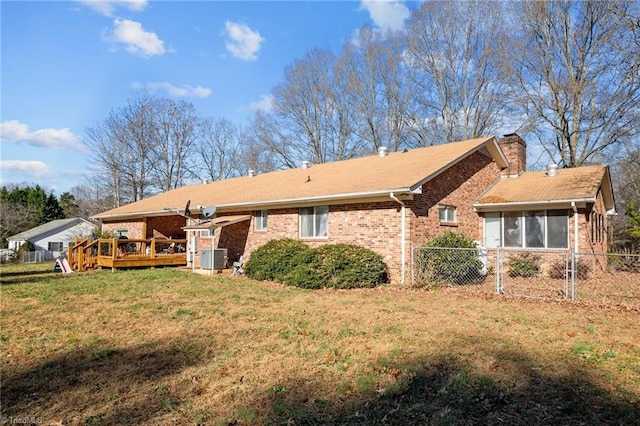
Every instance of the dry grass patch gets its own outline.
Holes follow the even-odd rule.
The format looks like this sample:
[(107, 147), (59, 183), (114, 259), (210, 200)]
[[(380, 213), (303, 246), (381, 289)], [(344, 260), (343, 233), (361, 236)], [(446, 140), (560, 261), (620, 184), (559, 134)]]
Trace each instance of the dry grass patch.
[(168, 269), (98, 272), (68, 276), (49, 273), (50, 265), (43, 265), (40, 271), (21, 271), (2, 266), (2, 416), (17, 418), (32, 416), (60, 424), (366, 424), (491, 424), (495, 423), (630, 424), (640, 418), (640, 339), (637, 310), (494, 297), (473, 287), (431, 291), (391, 288), (309, 291), (238, 277), (209, 277)]

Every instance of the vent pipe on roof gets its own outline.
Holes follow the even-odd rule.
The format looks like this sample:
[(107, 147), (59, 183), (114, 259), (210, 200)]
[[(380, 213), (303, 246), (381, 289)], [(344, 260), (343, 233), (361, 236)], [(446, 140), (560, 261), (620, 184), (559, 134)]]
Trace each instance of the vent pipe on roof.
[(310, 161), (304, 160), (301, 165), (302, 169), (307, 169), (309, 168), (311, 164)]
[(206, 185), (207, 183), (208, 185), (208, 181), (206, 178), (202, 180), (202, 183)]
[(547, 176), (552, 177), (556, 176), (558, 167), (558, 165), (554, 164), (549, 164), (547, 167)]
[(254, 177), (255, 173), (256, 172), (252, 169), (249, 169), (248, 172), (248, 176), (250, 177)]
[(385, 146), (382, 146), (378, 148), (378, 153), (380, 157), (385, 157), (387, 154), (387, 150), (389, 149)]

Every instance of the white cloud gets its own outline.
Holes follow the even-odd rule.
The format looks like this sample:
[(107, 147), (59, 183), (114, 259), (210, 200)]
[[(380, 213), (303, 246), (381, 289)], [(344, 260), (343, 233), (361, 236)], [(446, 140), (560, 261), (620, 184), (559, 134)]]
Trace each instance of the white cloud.
[[(2, 169), (3, 177), (3, 182), (8, 175), (11, 175), (12, 181), (29, 180), (41, 179), (46, 178), (50, 178), (54, 176), (48, 165), (44, 162), (32, 160), (5, 160), (0, 162), (0, 168)], [(19, 175), (19, 179), (16, 179), (17, 175)]]
[(16, 143), (25, 142), (32, 146), (53, 149), (65, 148), (80, 149), (84, 148), (77, 137), (67, 128), (59, 129), (42, 129), (30, 132), (28, 126), (16, 120), (11, 120), (0, 123), (0, 138), (4, 141), (11, 143)]
[(410, 15), (409, 9), (405, 6), (401, 0), (362, 0), (360, 6), (360, 10), (367, 10), (375, 25), (385, 30), (403, 30), (404, 22)]
[(132, 11), (141, 11), (145, 9), (148, 3), (148, 0), (78, 0), (79, 3), (89, 8), (102, 15), (111, 17), (117, 8), (122, 7)]
[(113, 23), (113, 30), (111, 33), (103, 34), (103, 39), (107, 42), (124, 44), (126, 51), (134, 55), (146, 58), (157, 55), (162, 55), (167, 52), (164, 46), (164, 41), (160, 40), (155, 33), (147, 31), (143, 28), (141, 23), (126, 19), (115, 19)]
[(226, 35), (229, 39), (226, 44), (227, 50), (236, 58), (247, 61), (252, 61), (257, 59), (257, 53), (261, 48), (261, 44), (266, 40), (256, 31), (254, 31), (246, 25), (228, 21), (225, 23), (226, 31)]
[(270, 94), (264, 94), (266, 95), (261, 95), (260, 100), (249, 104), (249, 108), (254, 111), (260, 110), (266, 112), (270, 112), (273, 107), (273, 96)]
[[(151, 82), (146, 84), (146, 88), (153, 92), (160, 90), (165, 90), (170, 97), (188, 97), (205, 98), (211, 95), (212, 91), (211, 89), (200, 86), (193, 87), (188, 85), (183, 85), (180, 87), (174, 85), (168, 82)], [(135, 88), (140, 88), (144, 86), (137, 82), (136, 82), (131, 85)]]

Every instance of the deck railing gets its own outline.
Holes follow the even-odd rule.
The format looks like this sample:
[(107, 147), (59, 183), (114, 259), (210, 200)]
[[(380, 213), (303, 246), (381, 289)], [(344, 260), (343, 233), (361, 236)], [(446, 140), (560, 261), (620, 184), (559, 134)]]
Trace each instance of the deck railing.
[(73, 270), (84, 271), (98, 267), (109, 267), (113, 268), (124, 267), (147, 267), (173, 265), (186, 265), (187, 261), (186, 251), (187, 239), (123, 239), (111, 238), (109, 239), (97, 239), (92, 241), (88, 239), (78, 240), (69, 248), (68, 259)]

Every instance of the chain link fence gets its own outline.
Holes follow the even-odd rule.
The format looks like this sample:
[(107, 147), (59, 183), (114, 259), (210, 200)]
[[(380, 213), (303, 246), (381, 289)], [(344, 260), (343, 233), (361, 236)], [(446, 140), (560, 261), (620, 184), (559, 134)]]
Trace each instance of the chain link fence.
[(598, 303), (620, 303), (640, 307), (640, 254), (627, 253), (615, 254), (591, 254), (575, 253), (567, 250), (495, 249), (474, 249), (426, 247), (417, 248), (413, 247), (412, 252), (411, 278), (414, 286), (420, 287), (431, 286), (463, 286), (472, 291), (548, 300), (577, 300)]

